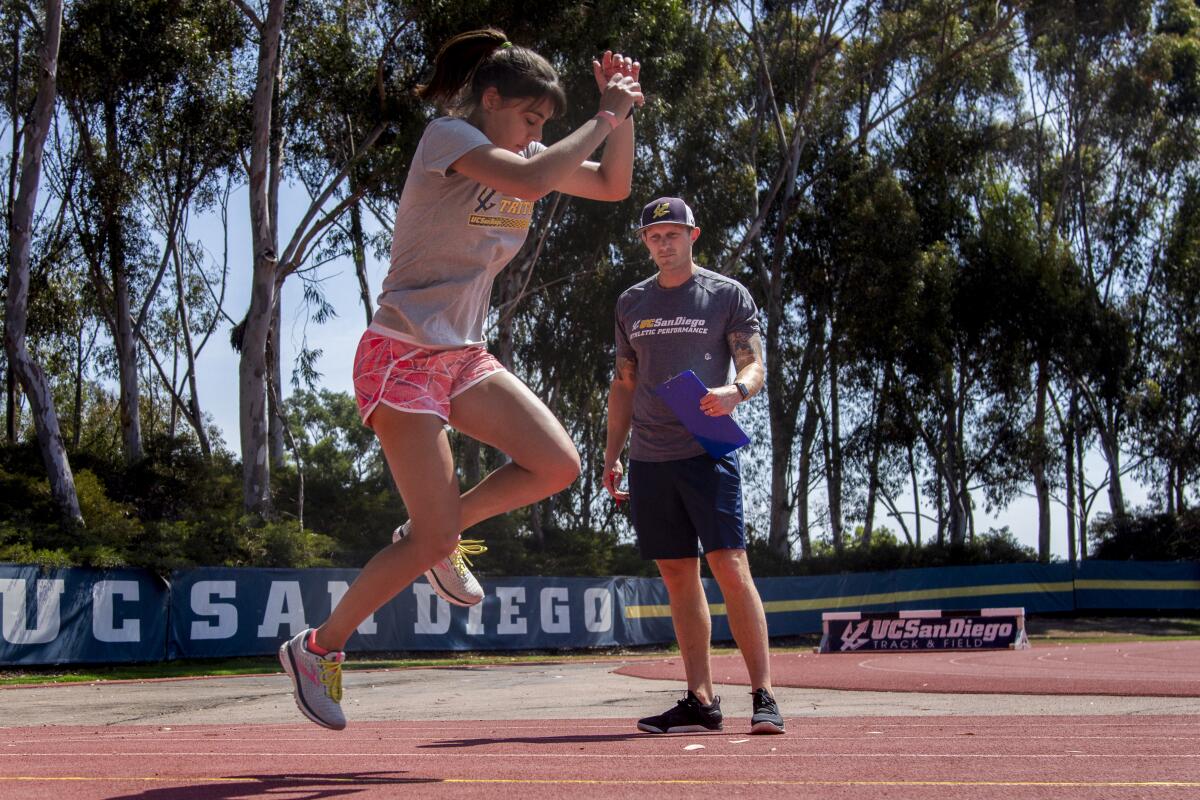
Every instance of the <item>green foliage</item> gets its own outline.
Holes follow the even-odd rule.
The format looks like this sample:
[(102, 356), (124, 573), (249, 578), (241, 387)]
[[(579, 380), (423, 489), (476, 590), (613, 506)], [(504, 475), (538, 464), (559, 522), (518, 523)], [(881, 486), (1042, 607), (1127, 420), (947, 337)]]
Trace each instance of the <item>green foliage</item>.
[(474, 559), (474, 572), (487, 577), (540, 575), (559, 576), (628, 575), (657, 576), (657, 569), (652, 562), (643, 561), (633, 544), (620, 542), (615, 532), (546, 527), (541, 545), (527, 532), (510, 523), (490, 521), (464, 534), (464, 538), (479, 538), (484, 540), (488, 549), (486, 553)]
[(870, 548), (861, 547), (861, 527), (839, 556), (830, 541), (826, 540), (815, 543), (813, 557), (798, 561), (781, 558), (769, 548), (761, 538), (751, 538), (747, 549), (754, 574), (758, 576), (816, 575), (951, 566), (1036, 562), (1037, 554), (1033, 549), (1020, 544), (1007, 527), (987, 531), (957, 548), (928, 543), (918, 547), (901, 542), (886, 528), (873, 531)]
[(1141, 513), (1119, 517), (1109, 515), (1097, 521), (1089, 530), (1092, 543), (1091, 556), (1097, 559), (1114, 560), (1161, 561), (1200, 561), (1200, 510), (1192, 509), (1178, 515)]

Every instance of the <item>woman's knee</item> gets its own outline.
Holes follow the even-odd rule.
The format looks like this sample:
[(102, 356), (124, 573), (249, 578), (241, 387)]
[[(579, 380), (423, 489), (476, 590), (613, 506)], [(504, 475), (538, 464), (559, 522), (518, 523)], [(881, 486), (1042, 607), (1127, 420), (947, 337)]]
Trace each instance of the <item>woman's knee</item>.
[(544, 478), (548, 489), (553, 493), (566, 489), (579, 477), (581, 470), (581, 463), (579, 454), (572, 444), (556, 451), (553, 456), (540, 466), (538, 471)]
[(417, 548), (423, 559), (436, 561), (446, 557), (455, 550), (461, 538), (456, 521), (452, 523), (449, 519), (423, 520), (415, 518), (408, 537), (412, 546)]

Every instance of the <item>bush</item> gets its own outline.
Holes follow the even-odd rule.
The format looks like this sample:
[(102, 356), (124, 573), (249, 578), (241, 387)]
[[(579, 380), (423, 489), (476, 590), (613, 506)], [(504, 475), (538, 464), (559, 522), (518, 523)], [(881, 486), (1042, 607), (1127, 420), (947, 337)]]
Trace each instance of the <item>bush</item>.
[(873, 533), (870, 547), (862, 548), (860, 531), (851, 537), (840, 557), (828, 541), (814, 542), (814, 554), (808, 559), (794, 561), (782, 558), (768, 548), (765, 540), (759, 537), (751, 538), (747, 549), (755, 576), (816, 575), (949, 566), (1036, 562), (1037, 552), (1019, 543), (1008, 527), (986, 531), (959, 549), (930, 543), (917, 547), (900, 542), (887, 529)]
[(1200, 510), (1188, 510), (1178, 515), (1140, 513), (1119, 517), (1107, 516), (1090, 526), (1091, 558), (1107, 560), (1200, 561)]

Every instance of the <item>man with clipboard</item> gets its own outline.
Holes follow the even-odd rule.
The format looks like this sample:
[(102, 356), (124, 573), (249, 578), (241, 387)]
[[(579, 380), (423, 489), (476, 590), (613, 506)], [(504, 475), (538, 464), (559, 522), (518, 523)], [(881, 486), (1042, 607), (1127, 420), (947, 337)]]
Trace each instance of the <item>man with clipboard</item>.
[[(696, 265), (691, 250), (699, 234), (691, 209), (680, 198), (664, 197), (644, 206), (638, 233), (657, 267), (657, 273), (624, 291), (616, 303), (616, 368), (609, 395), (604, 485), (617, 502), (628, 500), (642, 558), (656, 562), (669, 594), (672, 618), (688, 682), (688, 695), (663, 714), (639, 720), (637, 728), (650, 733), (693, 732), (722, 729), (720, 699), (713, 690), (710, 660), (711, 618), (701, 579), (699, 556), (702, 551), (724, 597), (730, 627), (747, 666), (753, 689), (752, 733), (784, 733), (784, 723), (771, 692), (767, 622), (746, 558), (739, 464), (734, 450), (748, 440), (729, 415), (735, 406), (760, 392), (765, 376), (757, 309), (748, 291), (739, 282)], [(631, 432), (628, 492), (621, 489), (624, 472), (620, 457)]]

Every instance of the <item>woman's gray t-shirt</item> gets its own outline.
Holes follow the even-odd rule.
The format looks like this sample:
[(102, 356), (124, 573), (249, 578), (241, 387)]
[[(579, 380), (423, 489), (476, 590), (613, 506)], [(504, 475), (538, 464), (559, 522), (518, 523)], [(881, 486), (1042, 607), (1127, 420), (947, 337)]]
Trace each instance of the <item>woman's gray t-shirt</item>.
[[(503, 194), (448, 168), (469, 151), (492, 144), (482, 131), (461, 118), (443, 117), (433, 120), (426, 128), (414, 154), (397, 209), (389, 269), (370, 329), (430, 349), (446, 349), (485, 344), (484, 329), (494, 277), (511, 261), (527, 238), (534, 202)], [(546, 148), (535, 141), (521, 153), (526, 159)]]
[(727, 336), (733, 333), (760, 333), (756, 306), (747, 289), (735, 280), (699, 267), (693, 277), (678, 287), (662, 288), (655, 275), (629, 288), (617, 300), (615, 318), (617, 357), (632, 358), (636, 363), (637, 383), (633, 399), (632, 432), (629, 457), (635, 460), (657, 462), (689, 458), (706, 452), (654, 392), (656, 386), (690, 368), (708, 388), (727, 385), (735, 373)]

